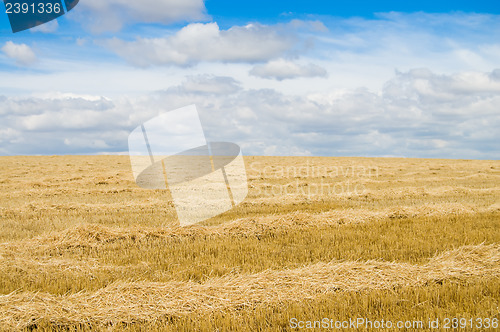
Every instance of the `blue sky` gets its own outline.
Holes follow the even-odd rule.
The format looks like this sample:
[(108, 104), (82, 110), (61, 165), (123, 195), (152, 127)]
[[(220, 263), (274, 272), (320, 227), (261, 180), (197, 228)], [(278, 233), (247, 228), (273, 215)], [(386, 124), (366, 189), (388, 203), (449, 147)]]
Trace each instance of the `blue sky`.
[(145, 0), (141, 2), (122, 0), (82, 0), (75, 9), (57, 20), (28, 31), (12, 34), (6, 14), (0, 17), (0, 155), (35, 154), (86, 154), (127, 153), (127, 139), (129, 131), (159, 113), (195, 103), (201, 113), (209, 139), (236, 142), (242, 146), (244, 154), (264, 155), (382, 156), (499, 159), (500, 155), (499, 141), (500, 69), (500, 5), (492, 1), (423, 1), (419, 2), (377, 1), (326, 2), (322, 1), (262, 1), (242, 2), (211, 0)]
[[(397, 12), (406, 13), (424, 12), (429, 13), (447, 13), (458, 12), (492, 14), (500, 14), (500, 4), (495, 1), (487, 0), (469, 1), (471, 0), (442, 1), (424, 0), (415, 2), (409, 1), (388, 0), (380, 1), (359, 0), (347, 1), (329, 1), (317, 0), (301, 1), (295, 0), (281, 1), (256, 0), (252, 1), (208, 0), (204, 2), (207, 14), (214, 20), (224, 27), (229, 27), (231, 23), (236, 24), (242, 24), (250, 21), (269, 22), (287, 21), (291, 17), (298, 17), (303, 18), (308, 16), (353, 17), (374, 18), (377, 13)], [(5, 34), (10, 28), (7, 16), (3, 15), (0, 21), (0, 31)], [(68, 23), (66, 19), (60, 18), (59, 24)], [(72, 25), (72, 29), (79, 30), (76, 26)]]
[(421, 11), (431, 13), (449, 13), (455, 11), (496, 14), (500, 14), (500, 6), (497, 2), (489, 0), (471, 1), (467, 0), (447, 1), (424, 0), (420, 1), (403, 1), (395, 0), (373, 1), (368, 0), (334, 1), (315, 0), (303, 1), (294, 0), (286, 1), (279, 1), (257, 0), (253, 1), (209, 0), (205, 2), (208, 11), (215, 19), (222, 20), (226, 19), (263, 20), (276, 21), (281, 15), (282, 19), (288, 15), (324, 15), (342, 17), (356, 17), (373, 18), (375, 13), (394, 11), (408, 13)]

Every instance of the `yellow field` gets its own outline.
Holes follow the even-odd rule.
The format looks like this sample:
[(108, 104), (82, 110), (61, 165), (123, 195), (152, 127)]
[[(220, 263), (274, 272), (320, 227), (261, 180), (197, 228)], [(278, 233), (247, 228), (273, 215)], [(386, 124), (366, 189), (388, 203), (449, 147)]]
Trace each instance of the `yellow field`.
[(292, 321), (315, 321), (327, 318), (342, 321), (358, 319), (423, 322), (439, 319), (442, 329), (446, 318), (485, 319), (500, 319), (500, 161), (482, 161), (369, 158), (245, 157), (249, 181), (249, 196), (240, 206), (202, 224), (183, 228), (176, 227), (176, 212), (167, 190), (147, 191), (136, 186), (132, 177), (128, 157), (92, 156), (59, 156), (55, 157), (0, 157), (0, 329), (57, 330), (177, 331), (294, 330)]

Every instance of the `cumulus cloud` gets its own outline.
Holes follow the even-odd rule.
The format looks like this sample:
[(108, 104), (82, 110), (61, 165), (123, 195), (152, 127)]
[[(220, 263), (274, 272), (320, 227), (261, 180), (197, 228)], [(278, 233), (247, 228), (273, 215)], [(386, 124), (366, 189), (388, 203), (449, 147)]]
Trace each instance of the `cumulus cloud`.
[(119, 0), (88, 0), (80, 2), (78, 11), (74, 11), (70, 13), (73, 17), (95, 32), (112, 31), (118, 31), (125, 25), (139, 23), (152, 23), (169, 24), (179, 22), (187, 22), (207, 19), (206, 10), (203, 0), (143, 0), (139, 1)]
[(133, 65), (144, 67), (151, 65), (189, 65), (204, 61), (241, 62), (260, 62), (283, 55), (294, 46), (294, 37), (278, 26), (268, 26), (257, 24), (251, 24), (244, 26), (235, 26), (227, 30), (221, 30), (217, 23), (194, 23), (188, 25), (173, 35), (160, 38), (139, 38), (134, 41), (127, 41), (115, 38), (106, 43), (108, 47)]
[(241, 144), (244, 154), (364, 156), (386, 156), (500, 159), (499, 134), (500, 118), (500, 81), (495, 79), (498, 69), (491, 72), (466, 72), (449, 75), (436, 73), (426, 69), (414, 69), (404, 72), (398, 72), (385, 85), (381, 91), (371, 91), (365, 88), (337, 90), (301, 96), (286, 94), (270, 89), (245, 89), (233, 78), (204, 75), (188, 77), (183, 83), (138, 99), (111, 100), (99, 97), (56, 94), (44, 97), (0, 97), (0, 154), (39, 153), (84, 153), (127, 152), (127, 134), (139, 124), (155, 116), (159, 110), (167, 111), (195, 103), (198, 107), (209, 141), (231, 141)]
[(226, 95), (234, 93), (241, 89), (240, 83), (231, 77), (224, 77), (204, 74), (204, 75), (189, 76), (181, 85), (176, 88), (179, 93), (188, 93), (211, 94), (222, 94)]
[(42, 24), (30, 29), (29, 31), (33, 33), (37, 32), (46, 33), (53, 33), (57, 31), (59, 27), (58, 21), (57, 20), (53, 20), (46, 23)]
[[(92, 141), (101, 139), (108, 134), (105, 130), (109, 129), (113, 132), (111, 136), (120, 134), (126, 126), (127, 116), (122, 121), (120, 113), (116, 108), (114, 103), (107, 99), (94, 97), (88, 99), (83, 96), (68, 96), (60, 95), (56, 97), (0, 97), (0, 144), (3, 154), (32, 154), (77, 153), (84, 153), (82, 138)], [(110, 145), (116, 144), (116, 140), (109, 137)], [(90, 144), (89, 149), (100, 147)], [(70, 142), (79, 142), (73, 147)]]
[(17, 44), (11, 41), (7, 41), (1, 49), (4, 54), (9, 58), (15, 60), (16, 64), (20, 66), (28, 66), (34, 64), (37, 60), (37, 58), (31, 47), (25, 44)]
[(495, 69), (495, 71), (494, 69), (490, 75), (490, 77), (492, 80), (499, 81), (500, 83), (500, 69)]
[(217, 141), (226, 140), (238, 142), (247, 154), (310, 155), (389, 156), (498, 159), (500, 155), (498, 127), (500, 123), (500, 114), (497, 109), (500, 102), (500, 88), (497, 81), (490, 79), (491, 73), (472, 72), (449, 75), (437, 74), (425, 69), (417, 69), (398, 74), (386, 83), (383, 91), (375, 92), (363, 88), (302, 96), (287, 95), (270, 89), (250, 90), (242, 89), (231, 95), (209, 96), (186, 91), (182, 93), (175, 87), (161, 93), (160, 103), (169, 102), (172, 107), (178, 107), (190, 103), (196, 103), (199, 107), (209, 140)]
[(284, 59), (276, 59), (278, 60), (273, 60), (263, 65), (257, 65), (252, 68), (249, 73), (254, 76), (255, 76), (267, 79), (274, 79), (280, 81), (287, 79), (291, 79), (303, 77), (327, 77), (327, 71), (323, 68), (314, 64), (302, 65), (297, 64), (291, 61), (288, 61)]

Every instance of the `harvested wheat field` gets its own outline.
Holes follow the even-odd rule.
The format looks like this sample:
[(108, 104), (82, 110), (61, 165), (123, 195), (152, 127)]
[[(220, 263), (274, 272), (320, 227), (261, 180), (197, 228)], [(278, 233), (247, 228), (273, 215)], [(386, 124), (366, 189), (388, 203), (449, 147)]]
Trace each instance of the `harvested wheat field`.
[[(242, 204), (223, 214), (199, 224), (182, 228), (176, 226), (176, 211), (167, 190), (143, 190), (134, 183), (127, 156), (56, 156), (52, 157), (0, 157), (0, 330), (58, 331), (273, 331), (296, 330), (299, 324), (312, 324), (325, 318), (341, 323), (350, 320), (390, 321), (395, 325), (380, 330), (394, 330), (397, 321), (406, 322), (402, 330), (429, 329), (429, 321), (439, 320), (439, 330), (452, 325), (454, 317), (464, 330), (476, 329), (481, 318), (482, 327), (494, 330), (500, 316), (500, 161), (492, 161), (367, 158), (285, 157), (245, 157), (250, 192)], [(368, 324), (356, 326), (358, 330), (371, 329)]]

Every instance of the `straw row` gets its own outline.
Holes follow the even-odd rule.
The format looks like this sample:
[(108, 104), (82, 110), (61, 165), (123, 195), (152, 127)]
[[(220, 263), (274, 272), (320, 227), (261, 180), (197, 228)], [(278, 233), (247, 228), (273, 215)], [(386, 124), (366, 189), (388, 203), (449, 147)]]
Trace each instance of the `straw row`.
[(41, 321), (60, 326), (91, 323), (97, 325), (112, 325), (120, 323), (142, 322), (194, 313), (204, 313), (216, 311), (234, 312), (243, 308), (251, 308), (261, 304), (310, 299), (322, 294), (344, 291), (361, 291), (377, 289), (390, 289), (403, 286), (416, 287), (443, 280), (468, 280), (472, 277), (492, 278), (500, 276), (500, 245), (489, 245), (467, 246), (435, 256), (428, 264), (416, 265), (403, 263), (372, 261), (361, 262), (356, 261), (321, 263), (290, 270), (268, 270), (254, 274), (233, 274), (210, 279), (203, 283), (174, 281), (165, 283), (145, 282), (116, 282), (94, 292), (83, 292), (67, 295), (54, 295), (46, 293), (23, 292), (0, 296), (0, 325), (11, 328), (23, 328), (35, 325)]

